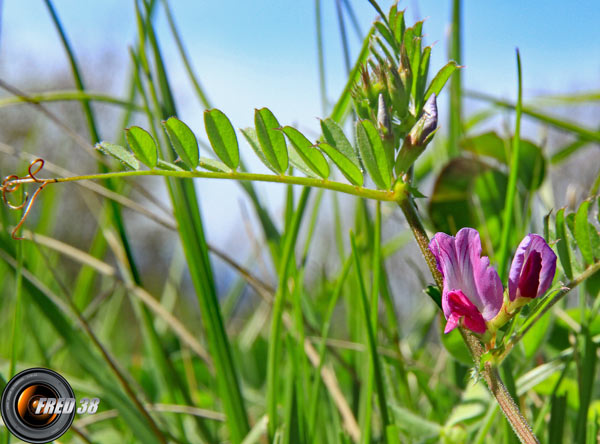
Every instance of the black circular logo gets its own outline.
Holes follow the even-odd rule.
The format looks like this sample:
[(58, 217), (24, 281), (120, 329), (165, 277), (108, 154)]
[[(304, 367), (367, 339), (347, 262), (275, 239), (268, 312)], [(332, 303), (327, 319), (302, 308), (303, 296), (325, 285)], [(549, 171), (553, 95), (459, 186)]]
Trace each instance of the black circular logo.
[(10, 380), (3, 391), (0, 408), (3, 420), (10, 432), (23, 441), (31, 443), (45, 443), (55, 440), (64, 434), (72, 424), (75, 414), (75, 399), (73, 391), (67, 380), (54, 371), (43, 368), (32, 368), (19, 373)]

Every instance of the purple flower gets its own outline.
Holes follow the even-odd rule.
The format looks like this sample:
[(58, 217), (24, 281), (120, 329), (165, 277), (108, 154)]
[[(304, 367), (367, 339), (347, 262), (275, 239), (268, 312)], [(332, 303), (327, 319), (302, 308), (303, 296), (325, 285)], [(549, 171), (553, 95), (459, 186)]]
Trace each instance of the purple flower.
[(443, 233), (436, 233), (428, 247), (435, 257), (438, 269), (443, 276), (442, 308), (447, 321), (444, 333), (447, 333), (456, 327), (462, 318), (465, 327), (477, 333), (484, 334), (487, 328), (486, 322), (494, 318), (501, 309), (503, 302), (503, 286), (497, 273), (490, 265), (489, 258), (480, 256), (482, 251), (479, 233), (473, 228), (463, 228), (453, 237)]
[(534, 298), (542, 295), (547, 291), (551, 284), (555, 274), (557, 257), (553, 251), (542, 237), (536, 234), (528, 234), (521, 242), (517, 249), (510, 268), (508, 290), (509, 288), (509, 297), (511, 302), (518, 298)]

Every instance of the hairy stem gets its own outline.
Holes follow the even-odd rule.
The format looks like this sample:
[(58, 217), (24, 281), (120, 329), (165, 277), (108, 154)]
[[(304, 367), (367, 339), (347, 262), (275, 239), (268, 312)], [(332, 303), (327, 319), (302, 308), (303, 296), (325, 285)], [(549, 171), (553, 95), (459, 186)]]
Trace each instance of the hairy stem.
[[(504, 414), (522, 443), (529, 444), (535, 444), (539, 442), (503, 383), (496, 369), (491, 362), (487, 362), (481, 370), (481, 374)], [(437, 268), (435, 259), (428, 247), (429, 243), (429, 238), (422, 224), (412, 199), (408, 198), (399, 203), (402, 210), (419, 246), (433, 277), (440, 289), (444, 287), (441, 273)], [(476, 368), (481, 368), (480, 363), (484, 350), (480, 341), (473, 333), (460, 327), (460, 331), (473, 358)]]

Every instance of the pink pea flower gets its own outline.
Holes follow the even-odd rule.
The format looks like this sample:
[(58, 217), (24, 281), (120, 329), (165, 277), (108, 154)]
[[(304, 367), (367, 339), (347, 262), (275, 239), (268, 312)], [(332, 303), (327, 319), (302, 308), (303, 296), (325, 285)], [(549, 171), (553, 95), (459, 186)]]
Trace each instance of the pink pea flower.
[(509, 298), (511, 302), (518, 298), (525, 298), (532, 299), (543, 295), (547, 291), (551, 284), (555, 275), (557, 256), (542, 237), (536, 234), (529, 234), (523, 239), (518, 247), (512, 262), (509, 274), (508, 291), (509, 289)]
[(454, 238), (444, 233), (436, 233), (428, 247), (435, 257), (438, 269), (443, 275), (442, 307), (447, 323), (443, 333), (447, 333), (457, 327), (462, 318), (464, 327), (483, 335), (487, 329), (486, 322), (492, 320), (499, 312), (503, 304), (503, 286), (497, 273), (490, 265), (489, 259), (481, 256), (482, 249), (479, 234), (474, 228), (462, 228)]

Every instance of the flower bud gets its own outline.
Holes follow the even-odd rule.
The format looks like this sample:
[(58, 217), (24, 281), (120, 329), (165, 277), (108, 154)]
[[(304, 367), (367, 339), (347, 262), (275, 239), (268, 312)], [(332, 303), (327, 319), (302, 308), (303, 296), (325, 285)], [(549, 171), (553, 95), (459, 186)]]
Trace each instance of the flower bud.
[(524, 305), (533, 299), (544, 295), (550, 286), (555, 275), (557, 258), (555, 254), (542, 237), (536, 234), (529, 234), (523, 239), (518, 247), (512, 262), (509, 274), (509, 281), (508, 290), (511, 309)]
[(385, 99), (382, 93), (380, 93), (378, 99), (378, 104), (377, 121), (379, 129), (383, 134), (384, 136), (388, 135), (392, 133), (391, 121)]
[(438, 116), (436, 99), (436, 95), (432, 94), (424, 105), (421, 117), (413, 127), (409, 133), (410, 143), (414, 146), (424, 146), (432, 139), (428, 137), (437, 129)]
[(406, 172), (424, 150), (427, 145), (431, 140), (437, 127), (437, 112), (436, 95), (432, 94), (425, 104), (420, 118), (412, 128), (406, 137), (396, 161), (396, 173), (399, 174)]

